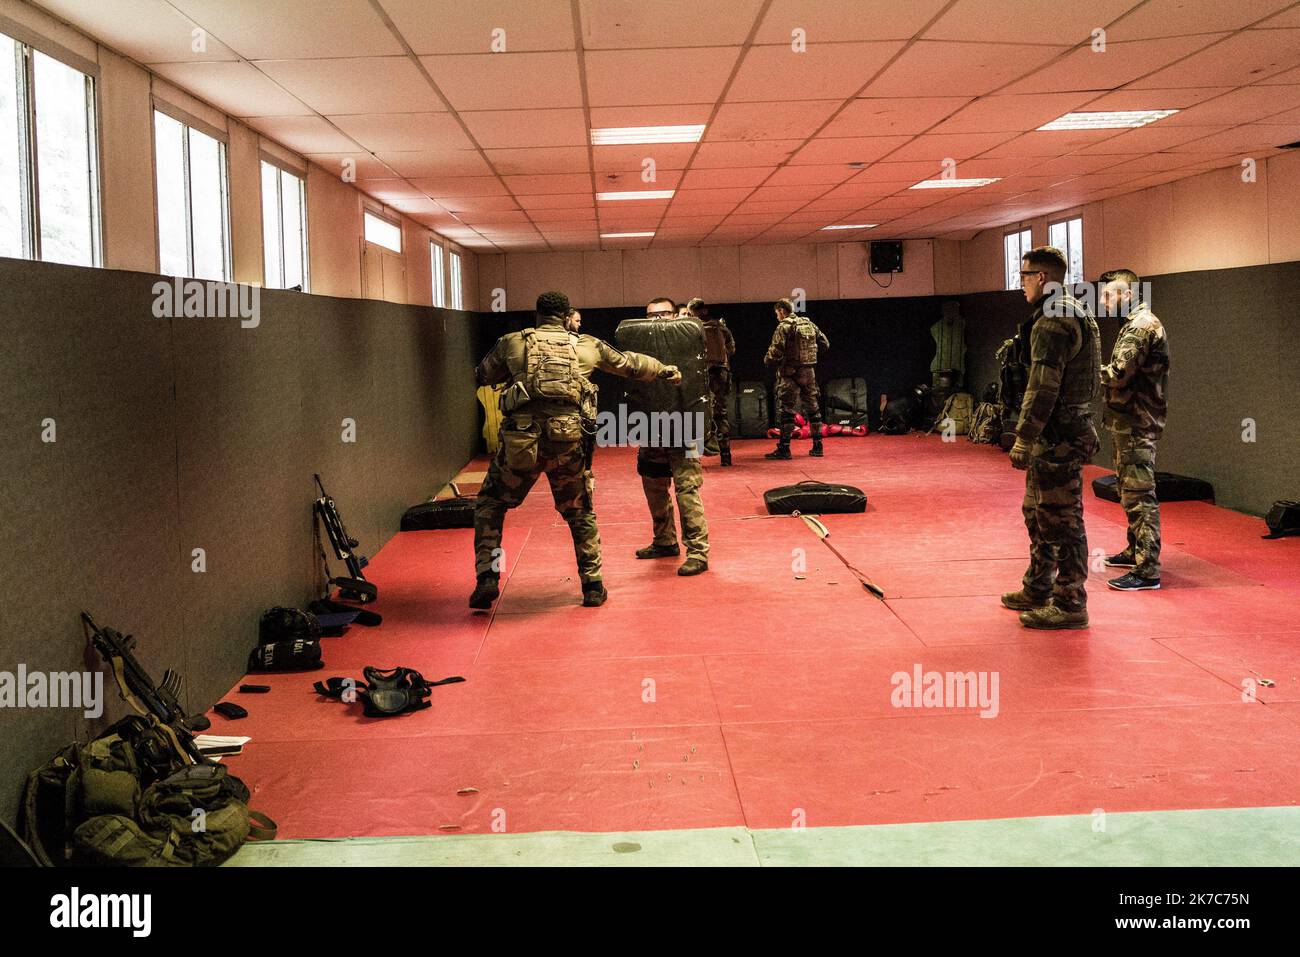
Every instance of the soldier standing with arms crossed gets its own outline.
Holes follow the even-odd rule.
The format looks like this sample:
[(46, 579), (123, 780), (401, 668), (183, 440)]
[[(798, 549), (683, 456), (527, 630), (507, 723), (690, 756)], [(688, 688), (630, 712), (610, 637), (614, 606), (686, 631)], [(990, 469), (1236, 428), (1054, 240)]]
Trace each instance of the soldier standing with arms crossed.
[(477, 585), (468, 603), (474, 608), (489, 608), (499, 596), (500, 548), (506, 511), (521, 504), (542, 473), (548, 477), (556, 509), (570, 527), (583, 590), (583, 606), (594, 607), (603, 604), (608, 596), (602, 580), (600, 538), (592, 503), (593, 479), (590, 469), (596, 413), (596, 386), (589, 380), (593, 369), (647, 381), (657, 378), (680, 381), (679, 371), (648, 356), (620, 352), (597, 338), (568, 331), (573, 312), (565, 294), (547, 291), (537, 298), (535, 327), (502, 336), (475, 371), (479, 385), (508, 384), (502, 398), (501, 444), (477, 498), (475, 513), (475, 562)]
[(776, 449), (766, 454), (765, 459), (791, 459), (790, 442), (793, 434), (795, 413), (801, 405), (808, 418), (813, 444), (809, 454), (816, 457), (823, 456), (820, 402), (820, 396), (816, 380), (815, 367), (818, 360), (818, 344), (823, 349), (829, 349), (828, 339), (814, 323), (805, 316), (795, 316), (793, 303), (788, 299), (782, 299), (773, 304), (778, 323), (764, 361), (765, 365), (776, 370), (776, 395), (779, 411), (780, 435)]
[(1020, 275), (1025, 298), (1034, 307), (1030, 329), (1028, 379), (1010, 458), (1015, 468), (1027, 471), (1022, 513), (1030, 538), (1030, 562), (1021, 591), (1002, 595), (1002, 605), (1019, 611), (1022, 625), (1038, 629), (1076, 629), (1088, 627), (1086, 584), (1088, 553), (1082, 506), (1082, 467), (1096, 451), (1098, 440), (1091, 406), (1097, 392), (1100, 366), (1100, 338), (1095, 318), (1063, 288), (1067, 267), (1063, 253), (1052, 247), (1038, 247), (1023, 256)]
[(1107, 583), (1112, 588), (1123, 591), (1160, 589), (1160, 512), (1156, 491), (1155, 466), (1156, 444), (1163, 432), (1167, 414), (1167, 384), (1170, 356), (1164, 326), (1139, 297), (1140, 279), (1132, 270), (1120, 269), (1103, 274), (1099, 300), (1104, 315), (1127, 317), (1114, 346), (1110, 364), (1101, 367), (1100, 379), (1104, 392), (1103, 424), (1112, 436), (1118, 490), (1128, 521), (1127, 548), (1105, 560), (1106, 566), (1133, 569), (1128, 573)]

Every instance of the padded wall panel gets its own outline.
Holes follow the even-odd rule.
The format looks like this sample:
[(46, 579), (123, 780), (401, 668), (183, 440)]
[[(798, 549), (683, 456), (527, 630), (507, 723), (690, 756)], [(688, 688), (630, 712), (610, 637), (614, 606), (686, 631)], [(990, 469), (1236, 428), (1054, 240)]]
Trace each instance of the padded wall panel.
[[(203, 711), (242, 674), (259, 612), (271, 604), (304, 604), (313, 594), (315, 568), (310, 507), (313, 471), (320, 471), (364, 552), (373, 555), (397, 530), (403, 509), (435, 491), (473, 455), (478, 443), (473, 379), (475, 320), (471, 313), (262, 290), (260, 325), (244, 330), (236, 319), (156, 319), (152, 313), (154, 275), (0, 260), (0, 453), (4, 461), (0, 495), (4, 540), (13, 551), (6, 573), (22, 614), (0, 632), (0, 671), (85, 669), (77, 612), (84, 607), (104, 623), (138, 635), (142, 659), (152, 671), (175, 666), (187, 675), (189, 708)], [(24, 774), (74, 737), (99, 729), (123, 711), (109, 681), (104, 718), (88, 724), (78, 712), (0, 710), (0, 812), (13, 819)], [(40, 442), (41, 420), (48, 416), (57, 422), (57, 443)], [(342, 418), (357, 420), (357, 443), (341, 442)], [(191, 549), (206, 549), (207, 573), (191, 572)]]

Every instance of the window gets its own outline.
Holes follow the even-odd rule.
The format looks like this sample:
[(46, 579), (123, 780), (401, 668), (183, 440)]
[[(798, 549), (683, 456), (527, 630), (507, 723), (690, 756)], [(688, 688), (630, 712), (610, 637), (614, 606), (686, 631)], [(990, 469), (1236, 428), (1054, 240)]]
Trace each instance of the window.
[(231, 274), (228, 217), (228, 193), (225, 143), (159, 110), (155, 110), (155, 148), (160, 272), (165, 274), (228, 282)]
[(307, 291), (307, 242), (305, 184), (302, 178), (263, 160), (261, 166), (264, 258), (264, 285), (269, 288), (300, 288)]
[(450, 274), (451, 296), (451, 309), (463, 310), (463, 298), (461, 272), (461, 256), (455, 252), (450, 252)]
[(399, 226), (368, 211), (364, 211), (364, 231), (366, 241), (376, 244), (397, 253), (401, 253), (401, 230)]
[(432, 302), (435, 307), (441, 308), (446, 306), (446, 294), (445, 277), (442, 247), (435, 242), (430, 241), (430, 246), (432, 294)]
[(1065, 254), (1067, 262), (1066, 284), (1080, 284), (1083, 280), (1083, 256), (1082, 219), (1077, 217), (1066, 221), (1049, 225), (1049, 244), (1060, 250)]
[(1020, 272), (1022, 258), (1032, 247), (1031, 232), (1029, 228), (1004, 235), (1006, 290), (1017, 290), (1021, 288)]
[(89, 75), (8, 36), (0, 34), (0, 255), (87, 266), (100, 265), (101, 255), (94, 79)]

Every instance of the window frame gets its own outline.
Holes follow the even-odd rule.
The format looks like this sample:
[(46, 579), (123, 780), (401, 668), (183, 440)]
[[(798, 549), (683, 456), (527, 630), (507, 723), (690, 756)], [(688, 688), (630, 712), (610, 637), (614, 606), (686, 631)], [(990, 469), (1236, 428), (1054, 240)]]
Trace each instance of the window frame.
[(448, 249), (449, 256), (450, 302), (450, 309), (464, 311), (463, 296), (463, 276), (461, 255), (459, 251)]
[(229, 137), (227, 133), (158, 97), (152, 97), (150, 119), (154, 200), (155, 240), (155, 264), (162, 275), (162, 259), (158, 181), (158, 150), (156, 113), (161, 113), (182, 126), (183, 181), (185, 200), (185, 222), (187, 269), (186, 278), (195, 278), (194, 253), (192, 174), (188, 131), (192, 129), (213, 139), (218, 144), (222, 214), (223, 275), (221, 279), (206, 279), (205, 281), (230, 283), (234, 281), (230, 199)]
[(430, 238), (430, 258), (432, 305), (437, 308), (447, 308), (446, 256), (444, 248), (436, 239)]
[[(279, 173), (286, 173), (298, 179), (302, 184), (300, 218), (303, 266), (302, 292), (310, 292), (310, 238), (308, 230), (308, 177), (305, 170), (298, 169), (270, 153), (262, 151), (259, 157), (259, 198), (263, 199), (259, 206), (263, 213), (263, 243), (265, 247), (265, 198), (260, 196), (262, 185), (262, 164), (272, 167)], [(282, 178), (276, 175), (277, 199), (277, 223), (279, 231), (280, 274), (283, 281), (285, 266), (285, 247)], [(266, 251), (264, 247), (263, 252), (263, 286), (268, 288), (265, 267)], [(288, 288), (283, 286), (273, 288)]]
[[(1021, 263), (1025, 254), (1033, 248), (1032, 227), (1022, 227), (1003, 233), (1004, 279), (1006, 291), (1016, 291), (1022, 287), (1018, 277)], [(1016, 281), (1014, 285), (1010, 284), (1011, 270), (1012, 263), (1007, 259), (1008, 251), (1007, 240), (1013, 236), (1017, 237), (1017, 243), (1020, 253), (1015, 262)]]
[(16, 61), (12, 64), (17, 80), (15, 109), (21, 119), (18, 142), (22, 239), (22, 258), (32, 261), (45, 261), (41, 228), (39, 142), (37, 121), (34, 53), (38, 53), (84, 76), (86, 123), (88, 145), (87, 180), (89, 199), (91, 263), (80, 268), (102, 268), (104, 264), (103, 176), (101, 150), (102, 111), (100, 82), (101, 72), (98, 64), (30, 30), (20, 23), (0, 14), (0, 32), (15, 44)]
[[(399, 256), (404, 256), (404, 242), (403, 231), (401, 222), (390, 218), (366, 204), (363, 208), (362, 238), (364, 242), (378, 247)], [(370, 239), (366, 232), (366, 217), (372, 218), (391, 227), (397, 231), (398, 248), (396, 249), (374, 240)]]
[[(1067, 286), (1080, 284), (1084, 281), (1085, 271), (1085, 252), (1083, 240), (1083, 215), (1079, 214), (1055, 222), (1049, 221), (1048, 228), (1048, 242), (1053, 245), (1051, 236), (1054, 227), (1062, 226), (1065, 228), (1066, 242), (1065, 247), (1059, 247), (1066, 258), (1067, 266), (1067, 271), (1065, 283)], [(1077, 220), (1079, 224), (1079, 271), (1077, 276), (1071, 280), (1070, 271), (1071, 252), (1070, 245), (1070, 225)]]

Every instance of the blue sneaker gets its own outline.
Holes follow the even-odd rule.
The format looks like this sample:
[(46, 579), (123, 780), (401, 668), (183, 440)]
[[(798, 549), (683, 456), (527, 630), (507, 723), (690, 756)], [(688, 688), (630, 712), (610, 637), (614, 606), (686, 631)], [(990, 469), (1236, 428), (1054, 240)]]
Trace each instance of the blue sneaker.
[(1156, 590), (1161, 588), (1160, 578), (1149, 579), (1140, 577), (1134, 573), (1130, 573), (1108, 582), (1109, 587), (1123, 591)]

